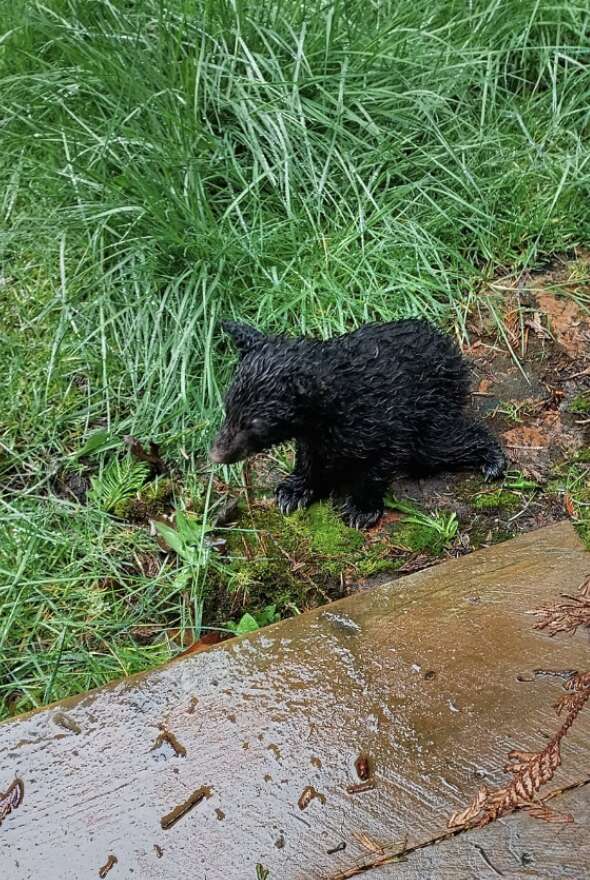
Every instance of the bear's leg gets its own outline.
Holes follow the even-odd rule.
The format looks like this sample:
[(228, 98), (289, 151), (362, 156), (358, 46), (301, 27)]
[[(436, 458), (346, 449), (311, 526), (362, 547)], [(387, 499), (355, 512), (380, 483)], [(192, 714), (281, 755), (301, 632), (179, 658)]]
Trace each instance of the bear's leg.
[(285, 480), (278, 484), (276, 491), (277, 504), (281, 513), (287, 515), (298, 509), (305, 508), (315, 501), (328, 496), (330, 491), (321, 475), (325, 472), (322, 468), (312, 449), (305, 444), (298, 442), (296, 446), (296, 457), (294, 470)]
[(418, 464), (423, 464), (426, 469), (440, 470), (445, 469), (456, 470), (464, 468), (479, 468), (487, 480), (500, 478), (506, 470), (507, 459), (499, 443), (489, 429), (482, 423), (461, 415), (457, 415), (434, 427), (423, 435)]
[(358, 529), (370, 528), (376, 524), (383, 514), (384, 506), (383, 501), (387, 486), (387, 481), (379, 477), (364, 473), (363, 477), (359, 474), (344, 500), (342, 508), (342, 516), (350, 527)]

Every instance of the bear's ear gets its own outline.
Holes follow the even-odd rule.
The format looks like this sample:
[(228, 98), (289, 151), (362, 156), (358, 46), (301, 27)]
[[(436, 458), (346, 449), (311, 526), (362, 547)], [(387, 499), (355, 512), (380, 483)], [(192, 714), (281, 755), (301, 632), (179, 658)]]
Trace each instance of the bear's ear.
[(264, 334), (248, 325), (232, 321), (222, 321), (222, 329), (231, 336), (235, 345), (239, 352), (243, 355), (254, 348), (264, 340)]

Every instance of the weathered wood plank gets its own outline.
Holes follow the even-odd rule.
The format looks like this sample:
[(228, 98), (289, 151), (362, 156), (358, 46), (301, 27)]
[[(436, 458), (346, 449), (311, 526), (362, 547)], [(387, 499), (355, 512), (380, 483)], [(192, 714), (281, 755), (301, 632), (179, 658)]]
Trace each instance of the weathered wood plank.
[[(419, 840), (441, 831), (452, 810), (465, 806), (482, 781), (492, 785), (505, 779), (501, 769), (511, 748), (538, 750), (558, 725), (552, 705), (561, 693), (559, 678), (531, 675), (532, 669), (584, 669), (590, 666), (587, 636), (552, 638), (533, 630), (528, 610), (574, 590), (590, 572), (590, 558), (566, 523), (442, 565), (166, 667), (0, 726), (0, 792), (17, 776), (24, 782), (24, 800), (0, 826), (0, 876), (17, 880), (75, 880), (96, 875), (111, 853), (117, 858), (108, 880), (121, 877), (255, 880), (257, 862), (270, 869), (270, 880), (328, 877), (364, 854), (352, 833), (362, 830), (381, 840)], [(590, 875), (588, 839), (575, 847), (589, 818), (590, 786), (568, 795), (579, 823), (562, 830), (521, 815), (412, 854), (407, 863), (381, 869), (381, 876), (406, 878), (495, 877), (476, 846), (483, 847), (493, 864), (508, 877), (569, 878)], [(554, 781), (563, 786), (590, 772), (590, 721), (583, 713), (564, 743), (564, 765)], [(356, 782), (355, 761), (361, 752), (369, 754), (378, 784), (373, 791), (350, 795), (346, 786)], [(303, 809), (297, 804), (308, 785), (320, 793)], [(531, 853), (534, 861), (517, 866), (520, 851)], [(345, 852), (327, 853), (343, 841)]]

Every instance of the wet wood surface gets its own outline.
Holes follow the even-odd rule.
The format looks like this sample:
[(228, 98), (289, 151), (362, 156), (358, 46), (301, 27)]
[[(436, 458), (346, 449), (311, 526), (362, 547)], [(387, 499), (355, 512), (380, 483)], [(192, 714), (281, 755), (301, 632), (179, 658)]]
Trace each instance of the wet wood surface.
[[(574, 592), (590, 571), (590, 561), (569, 524), (561, 524), (438, 566), (183, 660), (0, 726), (0, 793), (21, 779), (23, 795), (0, 824), (0, 877), (12, 880), (75, 880), (94, 876), (109, 863), (109, 880), (130, 877), (152, 880), (257, 880), (257, 864), (269, 870), (268, 880), (322, 880), (338, 876), (367, 857), (359, 832), (381, 841), (404, 841), (410, 846), (441, 833), (452, 811), (465, 807), (482, 782), (492, 787), (507, 781), (502, 769), (511, 748), (537, 752), (560, 725), (552, 707), (562, 692), (563, 678), (536, 672), (590, 668), (588, 633), (550, 637), (534, 630), (530, 610)], [(471, 878), (582, 878), (590, 876), (590, 785), (586, 786), (554, 799), (551, 806), (573, 813), (575, 823), (559, 827), (519, 814), (410, 853), (406, 860), (362, 875), (410, 880), (467, 880)], [(590, 707), (585, 708), (562, 745), (563, 765), (548, 788), (573, 784), (590, 774)]]

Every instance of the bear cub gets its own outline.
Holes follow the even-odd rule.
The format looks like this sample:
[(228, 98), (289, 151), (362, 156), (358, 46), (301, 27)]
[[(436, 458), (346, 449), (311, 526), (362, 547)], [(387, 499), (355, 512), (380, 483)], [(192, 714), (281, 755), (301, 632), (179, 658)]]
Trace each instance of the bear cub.
[(383, 501), (389, 480), (396, 474), (427, 475), (441, 470), (480, 469), (488, 480), (502, 476), (506, 466), (505, 454), (488, 428), (466, 411), (470, 381), (468, 365), (453, 340), (425, 321), (411, 319), (388, 323), (374, 323), (328, 341), (265, 335), (250, 326), (227, 321), (221, 326), (233, 338), (241, 359), (225, 400), (226, 417), (210, 452), (213, 462), (229, 464), (288, 440), (296, 440), (295, 471), (278, 485), (276, 492), (279, 509), (285, 514), (332, 495), (343, 500), (342, 512), (347, 524), (358, 529), (373, 526), (383, 514)]

